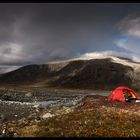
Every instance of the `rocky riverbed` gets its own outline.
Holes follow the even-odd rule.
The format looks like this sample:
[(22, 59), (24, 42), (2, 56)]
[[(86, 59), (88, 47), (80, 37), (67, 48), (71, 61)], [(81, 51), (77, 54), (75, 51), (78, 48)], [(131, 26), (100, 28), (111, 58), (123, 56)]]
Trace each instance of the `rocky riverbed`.
[(71, 106), (75, 105), (87, 96), (89, 96), (96, 95), (96, 94), (100, 95), (100, 94), (105, 96), (109, 94), (111, 92), (107, 91), (106, 90), (106, 94), (102, 91), (91, 91), (75, 90), (49, 89), (34, 89), (36, 88), (30, 89), (11, 89), (1, 88), (0, 91), (0, 107), (1, 105), (0, 113), (3, 114), (10, 116), (8, 117), (13, 117), (13, 115), (19, 116), (23, 114), (28, 114), (31, 111), (35, 109), (33, 108), (41, 108), (41, 107), (45, 109), (45, 108), (52, 107)]

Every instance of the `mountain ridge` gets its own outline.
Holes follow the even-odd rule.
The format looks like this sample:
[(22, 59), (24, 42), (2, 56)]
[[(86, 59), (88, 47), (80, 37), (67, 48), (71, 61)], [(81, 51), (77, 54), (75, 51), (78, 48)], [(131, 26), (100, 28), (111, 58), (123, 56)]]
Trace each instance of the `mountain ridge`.
[(0, 78), (0, 84), (23, 85), (28, 85), (40, 87), (40, 86), (47, 87), (71, 88), (88, 89), (111, 89), (117, 86), (122, 85), (128, 86), (134, 88), (138, 90), (140, 89), (140, 65), (139, 63), (116, 57), (110, 56), (108, 57), (98, 58), (80, 58), (67, 61), (58, 62), (36, 65), (38, 64), (28, 65), (24, 66), (18, 69), (1, 75)]

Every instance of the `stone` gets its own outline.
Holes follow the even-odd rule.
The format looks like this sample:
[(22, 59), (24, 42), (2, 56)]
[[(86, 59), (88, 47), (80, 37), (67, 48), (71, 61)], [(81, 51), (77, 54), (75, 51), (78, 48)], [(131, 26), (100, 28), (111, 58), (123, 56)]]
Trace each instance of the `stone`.
[(27, 92), (29, 93), (25, 94), (25, 96), (30, 97), (32, 96), (32, 93), (31, 92)]
[(2, 114), (0, 116), (0, 120), (3, 121), (7, 118), (4, 117), (6, 116)]
[(55, 114), (47, 113), (43, 115), (42, 118), (45, 119), (55, 116), (53, 115)]

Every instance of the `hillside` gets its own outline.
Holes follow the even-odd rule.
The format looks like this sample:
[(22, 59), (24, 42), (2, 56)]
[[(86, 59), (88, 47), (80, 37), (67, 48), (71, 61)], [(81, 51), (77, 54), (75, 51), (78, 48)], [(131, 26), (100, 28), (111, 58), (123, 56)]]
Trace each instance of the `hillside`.
[(54, 62), (46, 64), (36, 65), (29, 65), (22, 67), (18, 69), (1, 75), (0, 80), (1, 85), (6, 84), (25, 85), (29, 85), (39, 87), (50, 87), (71, 88), (76, 88), (83, 89), (81, 88), (94, 89), (110, 89), (117, 86), (122, 85), (128, 86), (133, 88), (136, 89), (140, 89), (140, 64), (136, 62), (131, 61), (127, 59), (126, 59), (110, 56), (106, 57), (94, 58), (79, 58), (66, 61)]

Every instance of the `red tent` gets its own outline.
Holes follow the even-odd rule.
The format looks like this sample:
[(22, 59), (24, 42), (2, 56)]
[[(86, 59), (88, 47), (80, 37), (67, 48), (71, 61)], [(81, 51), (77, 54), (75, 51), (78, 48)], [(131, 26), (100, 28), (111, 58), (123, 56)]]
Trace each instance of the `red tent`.
[(111, 93), (108, 98), (110, 101), (115, 101), (115, 100), (123, 102), (125, 102), (125, 98), (123, 90), (125, 90), (129, 91), (133, 98), (139, 99), (137, 98), (139, 98), (135, 92), (131, 89), (127, 87), (123, 86), (121, 86), (117, 88), (112, 92)]

